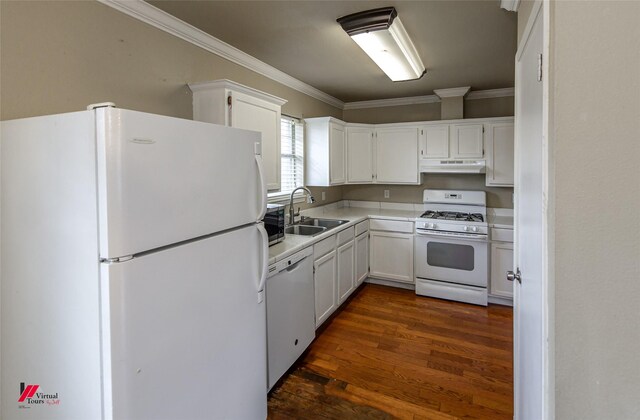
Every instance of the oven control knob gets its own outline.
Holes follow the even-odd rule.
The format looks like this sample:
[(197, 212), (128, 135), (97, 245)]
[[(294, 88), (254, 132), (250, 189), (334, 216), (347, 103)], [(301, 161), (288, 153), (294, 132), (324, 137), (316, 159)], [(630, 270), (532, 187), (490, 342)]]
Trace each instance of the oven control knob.
[(478, 228), (477, 226), (473, 226), (472, 228), (472, 232), (478, 232)]
[(468, 226), (464, 226), (463, 229), (463, 231), (467, 232), (468, 230), (469, 232), (469, 227)]
[(432, 223), (426, 223), (425, 226), (427, 229), (432, 229), (434, 228), (434, 224)]

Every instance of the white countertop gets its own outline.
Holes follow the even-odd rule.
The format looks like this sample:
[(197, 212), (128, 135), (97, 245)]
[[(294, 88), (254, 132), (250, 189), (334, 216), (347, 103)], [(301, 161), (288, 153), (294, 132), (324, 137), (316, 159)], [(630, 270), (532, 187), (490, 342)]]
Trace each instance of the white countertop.
[(333, 207), (319, 207), (306, 210), (301, 213), (308, 217), (319, 217), (331, 219), (349, 220), (349, 222), (336, 228), (328, 230), (314, 237), (288, 234), (283, 241), (269, 248), (269, 264), (272, 264), (322, 240), (333, 235), (342, 230), (370, 218), (405, 221), (409, 221), (413, 222), (415, 218), (419, 217), (422, 211), (373, 208), (353, 207), (331, 208)]
[(513, 216), (489, 215), (487, 215), (487, 220), (489, 227), (498, 228), (513, 229), (514, 225), (514, 220)]
[[(269, 248), (269, 264), (272, 264), (345, 229), (369, 218), (405, 221), (413, 221), (423, 213), (423, 204), (411, 204), (397, 203), (391, 204), (375, 202), (353, 202), (344, 201), (352, 206), (339, 207), (337, 203), (330, 205), (313, 208), (302, 211), (303, 216), (332, 219), (349, 220), (349, 222), (336, 228), (324, 232), (314, 237), (288, 234), (283, 241)], [(490, 227), (496, 228), (513, 229), (514, 220), (512, 209), (501, 209), (487, 208), (487, 222)]]

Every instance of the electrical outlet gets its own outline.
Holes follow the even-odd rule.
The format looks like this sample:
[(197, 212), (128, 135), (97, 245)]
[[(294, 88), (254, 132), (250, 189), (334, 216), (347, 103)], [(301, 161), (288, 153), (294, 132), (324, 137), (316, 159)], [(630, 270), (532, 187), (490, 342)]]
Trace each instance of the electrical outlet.
[(323, 191), (321, 193), (321, 200), (324, 201), (326, 200), (326, 193), (327, 192)]
[(384, 190), (384, 198), (390, 198), (390, 191), (388, 190)]

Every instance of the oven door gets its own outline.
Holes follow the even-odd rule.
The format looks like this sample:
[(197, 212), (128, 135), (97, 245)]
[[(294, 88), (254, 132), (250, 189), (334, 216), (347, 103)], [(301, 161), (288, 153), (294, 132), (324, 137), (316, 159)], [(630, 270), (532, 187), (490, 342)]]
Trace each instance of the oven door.
[(416, 278), (422, 278), (481, 287), (487, 287), (488, 279), (488, 242), (486, 236), (481, 235), (477, 237), (455, 236), (449, 236), (445, 233), (416, 230), (415, 243), (415, 274)]

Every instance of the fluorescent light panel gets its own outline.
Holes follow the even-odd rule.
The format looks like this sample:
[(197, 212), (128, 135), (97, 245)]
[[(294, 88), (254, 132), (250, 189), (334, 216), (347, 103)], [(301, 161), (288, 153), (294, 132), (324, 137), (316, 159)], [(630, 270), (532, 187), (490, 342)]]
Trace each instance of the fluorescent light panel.
[(365, 52), (387, 75), (393, 81), (402, 81), (420, 79), (425, 72), (425, 67), (420, 58), (416, 49), (396, 13), (394, 8), (390, 7), (361, 12), (338, 19), (343, 28)]

